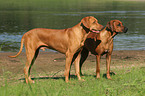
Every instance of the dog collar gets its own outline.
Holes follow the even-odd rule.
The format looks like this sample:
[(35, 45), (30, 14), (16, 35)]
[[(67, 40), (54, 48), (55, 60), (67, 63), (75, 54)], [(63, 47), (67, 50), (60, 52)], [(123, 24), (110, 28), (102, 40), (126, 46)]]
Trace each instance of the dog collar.
[(83, 25), (83, 23), (81, 23), (82, 28), (88, 33), (89, 33), (90, 29)]

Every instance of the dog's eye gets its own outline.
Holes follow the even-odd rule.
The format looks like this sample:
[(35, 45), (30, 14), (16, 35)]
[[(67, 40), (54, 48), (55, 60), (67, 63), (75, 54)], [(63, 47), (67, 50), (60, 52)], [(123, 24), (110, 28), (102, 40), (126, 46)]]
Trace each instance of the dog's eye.
[(121, 26), (120, 22), (117, 26)]

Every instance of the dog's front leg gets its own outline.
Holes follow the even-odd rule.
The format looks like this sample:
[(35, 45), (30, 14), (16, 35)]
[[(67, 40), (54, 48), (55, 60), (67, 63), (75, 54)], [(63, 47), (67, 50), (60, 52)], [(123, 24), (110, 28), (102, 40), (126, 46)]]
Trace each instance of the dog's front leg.
[(79, 69), (80, 67), (80, 75), (83, 76), (82, 72), (81, 68), (82, 70), (82, 66), (86, 59), (87, 59), (89, 52), (86, 48), (83, 48), (81, 52), (80, 62), (79, 66), (80, 65)]
[(111, 58), (111, 54), (107, 53), (109, 54), (106, 54), (106, 68), (107, 74), (106, 72), (107, 79), (111, 79), (110, 74), (110, 68)]
[(99, 79), (100, 77), (100, 59), (101, 55), (96, 55), (96, 79)]
[(68, 83), (69, 81), (69, 76), (70, 68), (72, 60), (74, 54), (70, 53), (72, 52), (67, 52), (66, 54), (66, 58), (65, 71), (64, 76), (65, 74), (65, 82)]

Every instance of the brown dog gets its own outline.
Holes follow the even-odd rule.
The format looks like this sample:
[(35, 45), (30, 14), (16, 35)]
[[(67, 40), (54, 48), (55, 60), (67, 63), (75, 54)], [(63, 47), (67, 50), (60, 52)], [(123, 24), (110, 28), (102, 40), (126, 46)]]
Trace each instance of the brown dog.
[[(39, 28), (33, 29), (24, 34), (21, 40), (21, 45), (20, 50), (17, 55), (13, 56), (9, 56), (11, 57), (15, 57), (18, 56), (21, 52), (23, 48), (23, 43), (25, 46), (27, 59), (26, 64), (24, 68), (24, 71), (26, 83), (29, 83), (34, 82), (30, 77), (30, 71), (33, 64), (35, 60), (36, 59), (40, 48), (42, 47), (42, 49), (47, 48), (53, 49), (65, 54), (66, 56), (65, 73), (65, 81), (68, 82), (70, 67), (72, 60), (73, 56), (76, 52), (80, 50), (84, 44), (84, 42), (89, 32), (98, 32), (104, 27), (98, 23), (97, 19), (91, 16), (89, 16), (84, 18), (83, 18), (80, 23), (71, 28), (64, 29), (60, 30), (54, 29), (49, 29)], [(78, 79), (81, 80), (81, 78), (79, 74), (79, 65), (76, 66), (76, 71)]]
[(77, 63), (78, 63), (79, 59), (80, 61), (80, 74), (82, 74), (81, 72), (81, 68), (83, 63), (86, 59), (88, 55), (89, 51), (93, 54), (96, 55), (97, 64), (96, 69), (96, 78), (100, 78), (100, 59), (101, 55), (107, 54), (106, 55), (106, 65), (107, 73), (106, 75), (108, 79), (111, 79), (110, 74), (110, 68), (111, 56), (113, 49), (113, 40), (114, 36), (118, 34), (118, 33), (122, 33), (122, 32), (126, 33), (128, 29), (129, 28), (124, 27), (121, 21), (117, 20), (111, 20), (111, 21), (107, 23), (106, 27), (101, 31), (100, 32), (99, 34), (93, 33), (89, 33), (89, 35), (88, 35), (86, 40), (85, 43), (84, 47), (81, 53), (81, 61), (78, 57), (77, 60), (74, 62)]

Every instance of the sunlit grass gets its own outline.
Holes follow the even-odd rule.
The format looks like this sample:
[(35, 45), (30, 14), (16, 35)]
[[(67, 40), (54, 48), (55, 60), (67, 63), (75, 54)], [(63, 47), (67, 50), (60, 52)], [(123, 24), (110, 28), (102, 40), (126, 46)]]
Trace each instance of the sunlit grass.
[[(78, 81), (76, 77), (71, 77), (70, 82), (71, 83), (65, 83), (63, 77), (54, 78), (52, 77), (35, 78), (35, 84), (26, 84), (23, 82), (19, 82), (22, 80), (15, 80), (9, 81), (9, 77), (12, 77), (14, 74), (8, 72), (7, 71), (3, 77), (4, 83), (0, 88), (0, 94), (3, 96), (26, 96), (24, 95), (31, 96), (75, 96), (105, 96), (103, 95), (112, 96), (143, 96), (144, 93), (145, 95), (145, 72), (144, 67), (138, 68), (132, 67), (134, 68), (127, 68), (118, 70), (117, 68), (116, 70), (114, 71), (118, 73), (117, 75), (113, 75), (111, 76), (113, 80), (107, 80), (101, 73), (101, 79), (97, 80), (96, 80), (94, 75), (91, 73), (93, 73), (92, 70), (88, 70), (83, 73), (87, 74), (82, 78), (86, 80), (84, 82)], [(47, 74), (42, 74), (45, 75)]]

